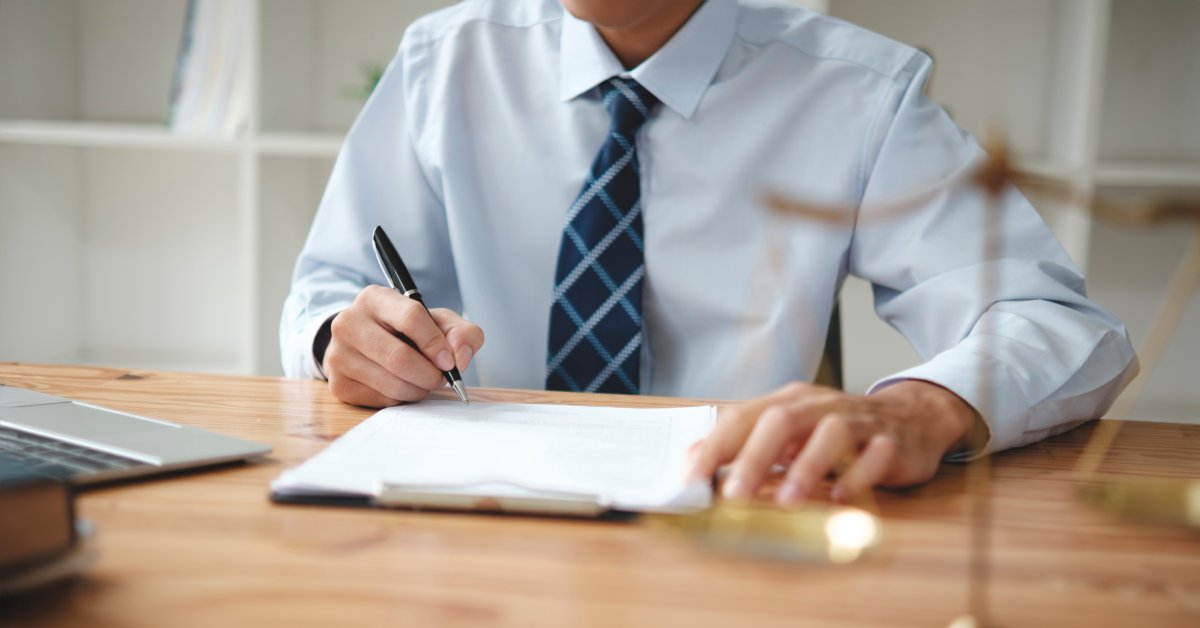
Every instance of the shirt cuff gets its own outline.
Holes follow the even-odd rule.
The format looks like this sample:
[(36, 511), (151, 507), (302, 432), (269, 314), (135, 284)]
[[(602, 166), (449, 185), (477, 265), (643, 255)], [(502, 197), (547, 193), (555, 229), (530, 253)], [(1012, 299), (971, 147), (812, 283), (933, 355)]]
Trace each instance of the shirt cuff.
[(945, 461), (964, 462), (1020, 445), (1029, 411), (1029, 405), (1020, 386), (1007, 365), (987, 355), (966, 349), (950, 349), (922, 364), (882, 379), (871, 386), (868, 394), (905, 380), (922, 380), (942, 386), (959, 396), (978, 412), (989, 430), (989, 440), (981, 450), (964, 451), (946, 456)]
[(335, 309), (323, 314), (313, 317), (312, 322), (301, 331), (298, 341), (303, 353), (303, 371), (306, 376), (315, 379), (326, 381), (327, 379), (322, 366), (316, 359), (314, 349), (315, 339), (321, 328), (328, 319), (339, 313), (341, 309)]

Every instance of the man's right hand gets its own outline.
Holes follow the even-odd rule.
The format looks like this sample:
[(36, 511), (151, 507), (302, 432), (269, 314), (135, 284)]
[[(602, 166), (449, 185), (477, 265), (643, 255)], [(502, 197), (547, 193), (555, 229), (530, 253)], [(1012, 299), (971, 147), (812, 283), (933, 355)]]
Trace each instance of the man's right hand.
[[(385, 407), (423, 399), (433, 390), (446, 384), (442, 372), (456, 366), (463, 372), (485, 341), (481, 328), (448, 309), (436, 308), (427, 313), (420, 303), (384, 286), (367, 286), (349, 307), (336, 315), (331, 324), (331, 336), (322, 365), (332, 393), (341, 401), (368, 407)], [(402, 334), (413, 341), (418, 349), (410, 346), (396, 335)]]

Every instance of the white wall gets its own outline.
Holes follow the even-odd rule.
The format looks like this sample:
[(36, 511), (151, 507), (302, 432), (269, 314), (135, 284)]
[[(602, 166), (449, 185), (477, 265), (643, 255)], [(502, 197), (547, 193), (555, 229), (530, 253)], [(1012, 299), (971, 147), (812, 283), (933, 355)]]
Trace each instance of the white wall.
[[(151, 359), (182, 366), (189, 363), (200, 369), (235, 361), (238, 352), (237, 317), (245, 306), (238, 286), (246, 279), (239, 254), (236, 232), (228, 227), (236, 222), (235, 177), (235, 161), (222, 155), (164, 153), (153, 150), (84, 150), (85, 172), (81, 188), (87, 199), (83, 219), (84, 250), (83, 267), (84, 332), (83, 359), (125, 360)], [(186, 364), (174, 355), (189, 356)]]
[(7, 146), (0, 143), (0, 269), (0, 330), (7, 330), (0, 337), (0, 359), (37, 359), (49, 361), (72, 361), (84, 335), (77, 316), (83, 305), (84, 269), (82, 254), (83, 234), (78, 188), (73, 185), (61, 185), (62, 180), (73, 181), (79, 177), (79, 161), (73, 150), (54, 147)]

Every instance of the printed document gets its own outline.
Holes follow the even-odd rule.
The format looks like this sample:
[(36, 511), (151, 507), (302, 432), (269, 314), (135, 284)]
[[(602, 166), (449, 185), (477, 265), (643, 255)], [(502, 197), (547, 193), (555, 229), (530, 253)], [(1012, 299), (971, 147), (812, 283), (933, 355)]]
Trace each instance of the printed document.
[(713, 406), (641, 409), (561, 405), (510, 404), (474, 402), (468, 406), (456, 401), (438, 400), (385, 409), (361, 423), (304, 464), (286, 472), (273, 482), (272, 491), (294, 495), (379, 496), (381, 491), (410, 489), (431, 493), (488, 495), (498, 497), (584, 497), (618, 510), (674, 512), (704, 509), (711, 504), (711, 489), (707, 483), (684, 484), (688, 446), (708, 435), (717, 415)]

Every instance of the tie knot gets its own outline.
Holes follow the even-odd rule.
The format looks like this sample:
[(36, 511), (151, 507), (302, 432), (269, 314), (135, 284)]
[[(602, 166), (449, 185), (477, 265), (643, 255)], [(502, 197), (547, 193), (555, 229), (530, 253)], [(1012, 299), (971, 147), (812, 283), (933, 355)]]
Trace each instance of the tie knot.
[(635, 134), (646, 121), (654, 107), (660, 101), (636, 81), (629, 78), (614, 77), (601, 84), (601, 89), (604, 103), (612, 118), (612, 128), (628, 135)]

